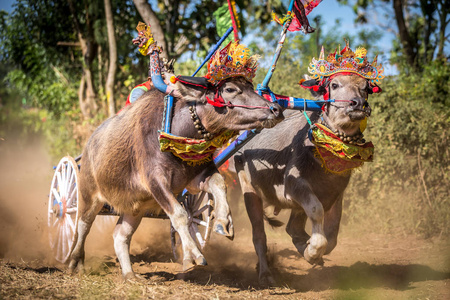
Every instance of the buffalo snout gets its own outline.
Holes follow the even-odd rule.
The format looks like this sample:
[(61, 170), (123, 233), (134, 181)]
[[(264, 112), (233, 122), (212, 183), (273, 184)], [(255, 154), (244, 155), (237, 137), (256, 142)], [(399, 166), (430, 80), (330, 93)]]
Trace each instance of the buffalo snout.
[(279, 118), (284, 119), (284, 117), (282, 113), (282, 110), (280, 105), (276, 103), (273, 103), (269, 105), (270, 110), (275, 117), (275, 118)]
[(362, 97), (355, 97), (351, 100), (351, 104), (350, 105), (352, 109), (357, 110), (363, 110), (365, 105), (368, 105), (368, 102)]

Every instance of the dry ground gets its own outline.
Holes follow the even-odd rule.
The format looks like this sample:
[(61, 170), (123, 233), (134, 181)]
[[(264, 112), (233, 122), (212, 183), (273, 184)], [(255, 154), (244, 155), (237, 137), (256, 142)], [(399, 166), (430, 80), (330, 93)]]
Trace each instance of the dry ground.
[(66, 273), (66, 266), (57, 263), (52, 259), (46, 236), (46, 213), (47, 197), (52, 174), (51, 166), (57, 162), (51, 162), (43, 146), (38, 139), (23, 142), (18, 139), (3, 139), (0, 143), (0, 299), (69, 299), (73, 298), (92, 299), (229, 299), (255, 298), (292, 299), (450, 299), (450, 245), (449, 236), (425, 240), (415, 236), (374, 234), (369, 229), (342, 227), (338, 247), (326, 258), (325, 266), (313, 268), (300, 257), (283, 229), (267, 229), (274, 274), (280, 285), (276, 288), (258, 288), (255, 268), (256, 260), (251, 239), (250, 226), (245, 213), (235, 208), (243, 207), (235, 203), (233, 212), (236, 225), (236, 239), (232, 242), (222, 237), (214, 235), (205, 252), (209, 266), (184, 273), (180, 272), (180, 265), (172, 261), (169, 237), (169, 221), (149, 219), (145, 220), (134, 236), (131, 250), (134, 269), (141, 279), (135, 282), (123, 283), (113, 249), (111, 236), (112, 226), (101, 216), (87, 240), (86, 276), (71, 276)]

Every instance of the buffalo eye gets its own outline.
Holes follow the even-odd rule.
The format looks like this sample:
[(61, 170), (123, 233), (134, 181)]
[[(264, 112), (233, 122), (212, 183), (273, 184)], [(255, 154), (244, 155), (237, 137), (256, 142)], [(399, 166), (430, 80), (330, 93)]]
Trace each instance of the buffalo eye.
[(331, 86), (334, 91), (336, 89), (340, 86), (336, 83), (332, 83)]
[(227, 88), (226, 87), (225, 92), (230, 93), (232, 93), (236, 92), (236, 89), (232, 88)]

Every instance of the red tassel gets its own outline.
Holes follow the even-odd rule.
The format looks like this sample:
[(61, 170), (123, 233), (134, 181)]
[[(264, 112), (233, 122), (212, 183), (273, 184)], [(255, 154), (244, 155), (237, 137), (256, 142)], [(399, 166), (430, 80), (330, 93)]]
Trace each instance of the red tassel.
[(317, 85), (315, 86), (313, 86), (313, 90), (316, 92), (320, 91), (319, 90), (319, 86)]
[(211, 105), (215, 107), (221, 107), (225, 106), (224, 104), (219, 102), (220, 101), (215, 101), (211, 100), (208, 96), (206, 96), (207, 102)]
[(382, 91), (382, 89), (380, 87), (376, 86), (372, 88), (372, 92), (375, 93), (381, 93)]

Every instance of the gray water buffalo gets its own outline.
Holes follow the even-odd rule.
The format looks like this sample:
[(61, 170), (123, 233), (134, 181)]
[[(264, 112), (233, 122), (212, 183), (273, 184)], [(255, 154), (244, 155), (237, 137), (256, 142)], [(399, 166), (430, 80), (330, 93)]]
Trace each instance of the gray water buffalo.
[[(259, 279), (261, 285), (274, 285), (275, 281), (268, 266), (266, 237), (264, 229), (264, 218), (274, 225), (281, 225), (266, 217), (266, 208), (273, 207), (273, 212), (276, 216), (282, 209), (291, 209), (291, 214), (286, 229), (299, 253), (311, 264), (323, 264), (322, 256), (331, 252), (336, 247), (342, 208), (343, 195), (350, 179), (351, 171), (338, 170), (334, 172), (324, 167), (325, 162), (320, 158), (317, 149), (307, 136), (310, 128), (302, 112), (285, 112), (285, 120), (272, 129), (265, 129), (234, 156), (234, 162), (241, 186), (248, 215), (252, 224), (253, 242), (258, 257)], [(361, 124), (370, 114), (370, 108), (367, 102), (368, 94), (374, 91), (368, 80), (357, 75), (347, 73), (320, 81), (311, 80), (315, 86), (311, 91), (315, 96), (326, 95), (331, 99), (341, 99), (341, 101), (324, 105), (322, 113), (316, 112), (308, 114), (312, 123), (324, 125), (331, 130), (327, 133), (341, 139), (348, 145), (362, 146), (367, 145), (362, 136)], [(312, 233), (310, 237), (305, 230), (305, 224), (308, 217), (312, 223)]]
[[(204, 191), (215, 194), (215, 223), (213, 227), (216, 232), (233, 237), (233, 231), (230, 212), (226, 197), (225, 182), (212, 161), (194, 165), (177, 157), (171, 152), (161, 152), (159, 138), (164, 109), (164, 94), (153, 88), (117, 115), (108, 119), (98, 127), (89, 139), (82, 155), (79, 184), (80, 193), (78, 218), (74, 244), (70, 259), (69, 269), (72, 273), (77, 267), (82, 271), (85, 253), (84, 248), (86, 237), (96, 216), (105, 204), (109, 204), (121, 214), (113, 234), (115, 251), (121, 266), (123, 276), (127, 279), (135, 277), (130, 261), (129, 250), (131, 238), (140, 223), (144, 213), (163, 210), (179, 234), (182, 242), (183, 264), (185, 270), (194, 264), (205, 265), (206, 261), (189, 233), (188, 226), (188, 215), (175, 196), (186, 187), (193, 193)], [(182, 96), (176, 99), (173, 114), (171, 133), (176, 136), (197, 139), (213, 140), (225, 132), (255, 128), (272, 127), (283, 119), (280, 106), (272, 104), (254, 92), (253, 85), (242, 77), (237, 76), (222, 80), (221, 85), (212, 85), (201, 78), (192, 84), (176, 82), (176, 87)], [(225, 105), (220, 107), (211, 105), (206, 100), (219, 97)]]

